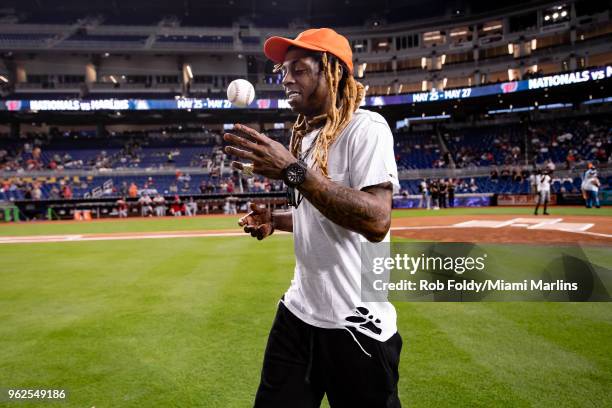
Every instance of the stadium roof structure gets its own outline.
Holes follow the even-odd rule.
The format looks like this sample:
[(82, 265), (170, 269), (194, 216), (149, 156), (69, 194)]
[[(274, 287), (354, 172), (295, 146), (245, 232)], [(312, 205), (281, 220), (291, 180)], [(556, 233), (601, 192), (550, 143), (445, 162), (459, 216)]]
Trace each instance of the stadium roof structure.
[(155, 0), (133, 0), (93, 2), (86, 2), (78, 0), (54, 0), (50, 11), (49, 3), (41, 0), (4, 0), (0, 16), (17, 16), (21, 22), (65, 24), (87, 16), (102, 16), (102, 23), (109, 25), (158, 25), (163, 19), (181, 26), (200, 26), (209, 27), (230, 26), (235, 23), (251, 23), (263, 27), (287, 27), (290, 23), (307, 26), (327, 26), (338, 27), (372, 25), (434, 19), (454, 18), (458, 19), (480, 14), (498, 11), (502, 9), (538, 5), (547, 1), (511, 0), (499, 0), (492, 2), (485, 0), (384, 0), (380, 1), (364, 0), (340, 0), (336, 1), (324, 0), (285, 1), (275, 0), (185, 0), (181, 1)]

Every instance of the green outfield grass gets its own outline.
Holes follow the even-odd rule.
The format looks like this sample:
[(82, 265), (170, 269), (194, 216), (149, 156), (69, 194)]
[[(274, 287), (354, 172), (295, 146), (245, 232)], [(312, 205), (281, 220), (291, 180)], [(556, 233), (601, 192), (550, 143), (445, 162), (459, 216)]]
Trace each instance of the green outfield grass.
[[(66, 388), (70, 393), (68, 403), (8, 404), (21, 407), (250, 407), (258, 381), (263, 351), (278, 299), (290, 283), (294, 261), (291, 236), (285, 235), (258, 242), (248, 237), (205, 238), (0, 245), (0, 388)], [(544, 407), (604, 407), (612, 402), (612, 303), (397, 303), (399, 329), (404, 339), (400, 376), (400, 396), (405, 407), (495, 407), (499, 406)], [(235, 227), (235, 218), (197, 218), (66, 224), (25, 224), (21, 235), (94, 232), (179, 230)], [(600, 247), (593, 252), (604, 266), (611, 265), (611, 251)], [(3, 235), (18, 235), (19, 228), (3, 226), (0, 230)], [(428, 211), (427, 215), (445, 213)]]
[[(188, 231), (193, 230), (220, 229), (232, 229), (237, 228), (237, 217), (228, 217), (160, 218), (132, 218), (125, 220), (110, 219), (91, 222), (29, 222), (0, 224), (0, 236), (48, 235), (53, 234), (72, 234), (95, 233), (126, 232)], [(485, 215), (490, 214), (528, 216), (533, 215), (533, 208), (505, 207), (487, 207), (483, 208), (466, 208), (446, 209), (437, 211), (431, 210), (393, 210), (393, 218), (432, 216), (461, 215)], [(612, 216), (612, 208), (590, 209), (579, 207), (552, 207), (550, 211), (552, 215), (559, 216), (581, 215), (598, 216)]]

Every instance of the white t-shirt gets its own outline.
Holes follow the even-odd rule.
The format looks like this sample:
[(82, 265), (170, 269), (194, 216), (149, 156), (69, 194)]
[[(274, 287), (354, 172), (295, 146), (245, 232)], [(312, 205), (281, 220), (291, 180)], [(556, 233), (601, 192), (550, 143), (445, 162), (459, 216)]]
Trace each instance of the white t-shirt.
[[(284, 303), (291, 312), (308, 324), (323, 328), (337, 328), (354, 327), (360, 332), (380, 341), (387, 341), (397, 330), (395, 309), (390, 302), (361, 302), (361, 265), (360, 250), (361, 242), (368, 242), (363, 236), (340, 226), (328, 219), (315, 208), (307, 199), (303, 199), (298, 208), (293, 210), (293, 229), (296, 263), (293, 280), (284, 297)], [(358, 109), (347, 126), (330, 148), (328, 158), (328, 173), (332, 181), (356, 190), (391, 181), (395, 192), (400, 190), (393, 148), (393, 136), (385, 119), (379, 113)], [(319, 132), (317, 129), (305, 136), (301, 146), (304, 154)], [(349, 322), (346, 317), (362, 316), (366, 321), (361, 324)], [(307, 160), (308, 167), (312, 167), (312, 153)], [(390, 242), (389, 232), (383, 242)]]
[(551, 177), (548, 175), (540, 175), (539, 178), (538, 191), (543, 192), (550, 192), (550, 187)]

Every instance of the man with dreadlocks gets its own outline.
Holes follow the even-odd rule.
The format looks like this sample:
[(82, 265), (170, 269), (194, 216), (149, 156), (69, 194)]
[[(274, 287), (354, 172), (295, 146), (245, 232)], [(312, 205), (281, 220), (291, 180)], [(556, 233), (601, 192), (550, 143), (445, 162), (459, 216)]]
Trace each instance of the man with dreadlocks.
[(289, 149), (260, 133), (243, 125), (235, 125), (235, 134), (226, 133), (223, 138), (234, 146), (226, 146), (226, 152), (253, 163), (233, 162), (233, 168), (285, 181), (291, 211), (276, 212), (252, 204), (251, 212), (238, 221), (246, 232), (261, 240), (278, 230), (293, 232), (296, 266), (291, 286), (280, 301), (265, 352), (260, 384), (255, 399), (255, 407), (319, 407), (325, 393), (332, 407), (356, 407), (365, 408), (400, 407), (397, 389), (399, 357), (403, 341), (396, 329), (396, 311), (389, 302), (364, 302), (361, 298), (361, 243), (389, 241), (393, 190), (399, 188), (391, 131), (384, 118), (379, 114), (358, 108), (364, 96), (364, 87), (353, 79), (352, 53), (348, 40), (330, 28), (306, 30), (294, 39), (270, 37), (263, 46), (266, 56), (276, 63), (290, 107), (298, 116), (293, 128)]

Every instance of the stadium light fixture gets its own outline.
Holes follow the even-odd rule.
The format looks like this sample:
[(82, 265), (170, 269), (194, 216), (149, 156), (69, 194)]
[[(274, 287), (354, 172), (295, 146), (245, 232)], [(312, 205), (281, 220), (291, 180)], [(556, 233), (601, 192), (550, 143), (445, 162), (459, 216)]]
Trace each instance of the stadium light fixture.
[(487, 26), (483, 28), (483, 31), (490, 31), (503, 28), (501, 24), (494, 24), (496, 25)]
[(544, 19), (545, 21), (549, 21), (551, 17), (549, 16), (551, 15), (545, 15)]
[(537, 38), (536, 40), (535, 38), (531, 40), (531, 50), (536, 50), (537, 48)]
[(441, 34), (440, 31), (434, 31), (430, 32), (427, 32), (423, 34), (423, 38), (425, 42), (426, 41), (437, 40), (441, 38)]
[(567, 14), (567, 10), (566, 12), (565, 10), (561, 12), (561, 17), (566, 17), (568, 13)]
[(508, 46), (508, 52), (511, 56), (512, 55), (514, 51), (514, 47), (512, 43), (509, 43)]
[(7, 78), (4, 76), (0, 75), (0, 80), (6, 83), (8, 83), (9, 82)]
[(114, 84), (117, 84), (117, 82), (116, 78), (112, 75), (111, 74), (110, 79)]
[(552, 16), (553, 20), (555, 20), (559, 18), (559, 14), (558, 12), (554, 12)]

